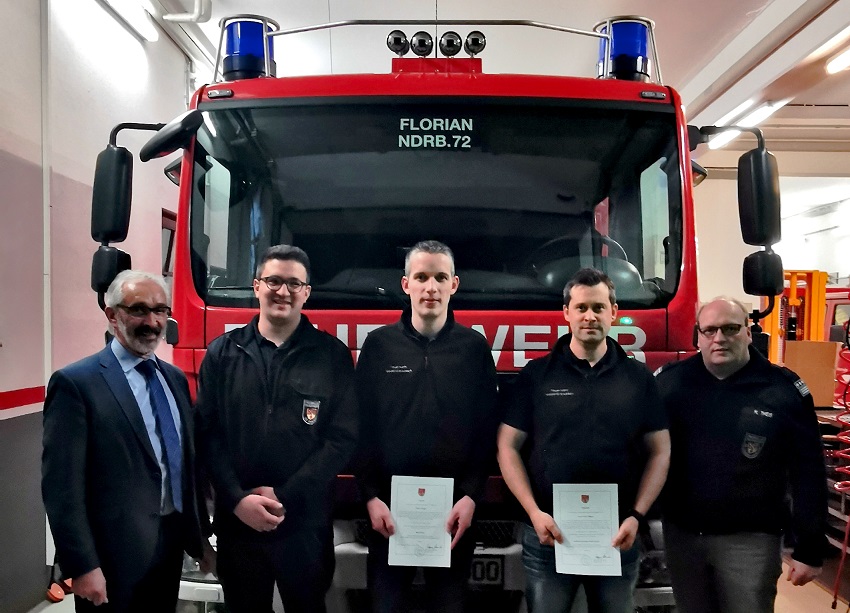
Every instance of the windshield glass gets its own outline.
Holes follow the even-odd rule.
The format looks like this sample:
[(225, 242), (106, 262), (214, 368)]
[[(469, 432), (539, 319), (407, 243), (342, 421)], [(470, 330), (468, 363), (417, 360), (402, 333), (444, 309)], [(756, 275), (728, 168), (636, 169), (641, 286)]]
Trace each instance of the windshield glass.
[(196, 289), (210, 306), (256, 306), (251, 287), (258, 258), (268, 246), (280, 243), (294, 244), (306, 250), (312, 263), (310, 308), (398, 308), (403, 304), (400, 283), (406, 250), (420, 240), (439, 239), (453, 249), (461, 287), (451, 302), (457, 309), (530, 310), (559, 308), (563, 286), (580, 266), (603, 268), (615, 280), (620, 308), (656, 308), (666, 305), (676, 290), (681, 262), (681, 184), (674, 113), (666, 106), (521, 99), (433, 99), (275, 101), (206, 111), (195, 149), (191, 233), (192, 266)]

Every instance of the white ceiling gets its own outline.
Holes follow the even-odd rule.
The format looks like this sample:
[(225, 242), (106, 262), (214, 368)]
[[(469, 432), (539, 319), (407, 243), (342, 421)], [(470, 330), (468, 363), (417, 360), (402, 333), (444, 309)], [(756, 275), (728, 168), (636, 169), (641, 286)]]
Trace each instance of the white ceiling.
[[(262, 14), (275, 20), (285, 29), (347, 19), (504, 19), (525, 19), (589, 30), (600, 20), (617, 15), (642, 15), (655, 20), (660, 63), (665, 83), (680, 91), (691, 123), (710, 125), (750, 98), (756, 104), (788, 98), (792, 101), (762, 125), (769, 147), (774, 152), (802, 152), (832, 156), (850, 151), (850, 70), (829, 77), (824, 69), (825, 62), (850, 45), (850, 0), (621, 0), (598, 0), (594, 2), (543, 0), (393, 0), (212, 0), (210, 21), (200, 24), (183, 24), (177, 34), (192, 41), (213, 59), (219, 35), (218, 24), (222, 17), (242, 13)], [(388, 71), (392, 55), (384, 44), (390, 27), (363, 26), (275, 38), (278, 75), (288, 75)], [(511, 27), (481, 27), (487, 37), (487, 47), (481, 55), (485, 71), (594, 76), (597, 53), (597, 40), (548, 31)], [(753, 146), (744, 136), (726, 147), (728, 151), (708, 152), (703, 145), (697, 152), (700, 162), (710, 169), (734, 167), (733, 153)], [(813, 177), (810, 169), (804, 179), (783, 178), (783, 199), (788, 203), (796, 194), (827, 186)], [(197, 0), (147, 0), (161, 12), (192, 11)], [(823, 174), (850, 176), (850, 169), (839, 166)], [(468, 29), (458, 27), (463, 37)], [(832, 40), (829, 50), (822, 46)]]

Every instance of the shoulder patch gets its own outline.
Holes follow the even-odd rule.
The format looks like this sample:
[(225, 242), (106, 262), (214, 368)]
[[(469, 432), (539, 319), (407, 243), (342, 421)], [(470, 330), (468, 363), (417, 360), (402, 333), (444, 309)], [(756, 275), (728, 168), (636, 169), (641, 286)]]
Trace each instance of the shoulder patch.
[(684, 361), (672, 361), (665, 364), (660, 367), (653, 372), (653, 376), (657, 376), (663, 372), (668, 372), (672, 369), (682, 364)]
[(799, 375), (793, 371), (785, 367), (780, 367), (780, 369), (785, 378), (792, 382), (794, 386), (802, 397), (810, 396), (811, 394), (807, 385)]
[(804, 397), (810, 395), (810, 391), (805, 382), (801, 379), (797, 379), (794, 383), (795, 388), (797, 389), (800, 395)]

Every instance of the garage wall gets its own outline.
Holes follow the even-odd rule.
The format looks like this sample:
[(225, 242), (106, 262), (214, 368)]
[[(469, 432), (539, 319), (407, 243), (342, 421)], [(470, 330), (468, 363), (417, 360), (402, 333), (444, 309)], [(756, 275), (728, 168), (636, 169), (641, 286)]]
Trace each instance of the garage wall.
[(40, 458), (40, 414), (44, 383), (43, 234), (42, 161), (42, 15), (40, 3), (0, 0), (4, 20), (0, 20), (0, 56), (4, 77), (0, 83), (0, 184), (3, 190), (0, 206), (3, 222), (0, 226), (0, 407), (0, 553), (0, 611), (12, 613), (28, 609), (43, 599), (45, 571), (44, 561), (45, 531), (39, 486)]
[[(164, 35), (157, 43), (141, 43), (121, 27), (93, 0), (0, 0), (0, 63), (4, 76), (0, 101), (0, 183), (3, 187), (0, 232), (0, 431), (0, 581), (0, 612), (17, 613), (27, 611), (44, 599), (47, 578), (46, 561), (53, 559), (40, 494), (41, 414), (46, 379), (53, 370), (102, 348), (105, 320), (89, 287), (91, 256), (97, 246), (89, 235), (91, 188), (96, 154), (105, 147), (111, 127), (122, 121), (163, 122), (185, 110), (185, 57)], [(136, 164), (131, 238), (120, 246), (131, 253), (134, 266), (158, 272), (161, 258), (161, 209), (175, 210), (177, 189), (162, 176), (163, 160), (146, 165)], [(151, 134), (120, 134), (118, 143), (136, 152)]]

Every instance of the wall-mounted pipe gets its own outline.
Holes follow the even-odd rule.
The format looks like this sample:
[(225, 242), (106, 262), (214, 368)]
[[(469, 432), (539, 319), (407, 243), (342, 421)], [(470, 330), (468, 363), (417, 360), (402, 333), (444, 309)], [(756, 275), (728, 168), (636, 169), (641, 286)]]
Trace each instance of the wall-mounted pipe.
[(195, 0), (193, 12), (189, 13), (182, 13), (166, 14), (162, 16), (163, 20), (167, 21), (185, 23), (202, 23), (208, 21), (211, 15), (211, 0)]

